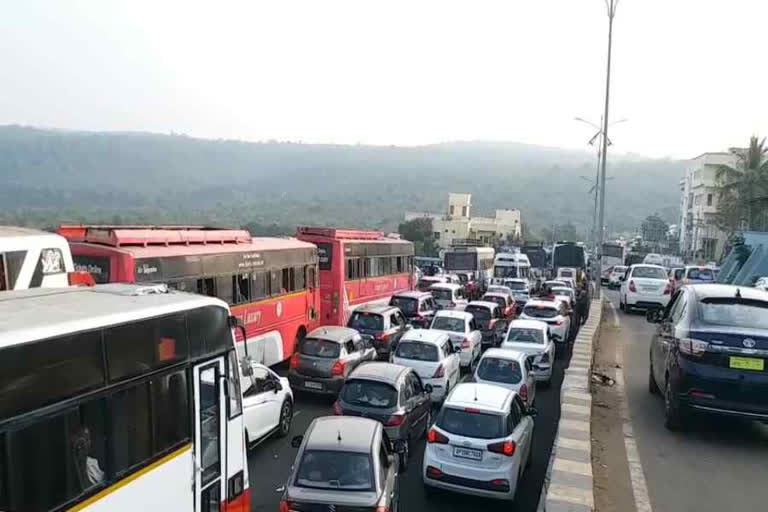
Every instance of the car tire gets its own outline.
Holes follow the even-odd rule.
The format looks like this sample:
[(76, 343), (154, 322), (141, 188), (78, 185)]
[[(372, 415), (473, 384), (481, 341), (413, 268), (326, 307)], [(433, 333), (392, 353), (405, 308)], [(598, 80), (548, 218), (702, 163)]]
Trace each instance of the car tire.
[(679, 402), (679, 400), (676, 396), (677, 391), (676, 386), (673, 386), (672, 381), (668, 376), (665, 385), (664, 399), (665, 401), (665, 426), (668, 430), (675, 431), (683, 430), (686, 422), (686, 415)]
[(277, 433), (277, 437), (283, 437), (287, 436), (290, 432), (291, 427), (292, 423), (293, 411), (293, 407), (292, 403), (288, 398), (282, 403)]
[(649, 366), (648, 389), (650, 394), (656, 395), (660, 394), (660, 390), (657, 384), (653, 375), (653, 368), (652, 363)]

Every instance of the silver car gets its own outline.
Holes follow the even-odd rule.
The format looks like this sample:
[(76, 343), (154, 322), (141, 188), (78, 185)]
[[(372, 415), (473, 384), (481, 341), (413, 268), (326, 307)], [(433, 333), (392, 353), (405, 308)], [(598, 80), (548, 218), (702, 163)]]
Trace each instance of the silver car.
[(295, 436), (290, 443), (299, 449), (284, 489), (279, 508), (280, 512), (301, 511), (332, 511), (341, 508), (398, 511), (400, 499), (397, 481), (398, 474), (405, 469), (403, 464), (404, 442), (398, 441), (392, 446), (381, 424), (371, 419), (339, 416), (316, 418), (309, 426), (304, 436)]

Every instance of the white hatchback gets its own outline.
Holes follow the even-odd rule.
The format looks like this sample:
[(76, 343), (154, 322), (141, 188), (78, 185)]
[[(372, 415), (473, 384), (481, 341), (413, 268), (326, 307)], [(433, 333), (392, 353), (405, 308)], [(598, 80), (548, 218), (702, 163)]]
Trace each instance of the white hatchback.
[(533, 300), (527, 303), (520, 316), (520, 320), (535, 320), (544, 322), (549, 326), (551, 335), (556, 343), (557, 352), (561, 353), (565, 353), (569, 340), (570, 332), (570, 316), (565, 304), (561, 301)]
[(293, 414), (293, 394), (287, 378), (278, 376), (274, 371), (261, 364), (251, 363), (252, 374), (241, 378), (243, 417), (245, 429), (246, 447), (252, 448), (271, 435), (275, 434), (280, 437), (286, 436), (290, 431)]
[(671, 297), (672, 287), (665, 268), (657, 265), (637, 264), (630, 267), (621, 281), (620, 296), (620, 310), (630, 313), (633, 308), (663, 308), (667, 306)]
[(437, 331), (420, 329), (408, 331), (401, 339), (392, 357), (393, 363), (414, 369), (421, 379), (424, 385), (430, 384), (433, 390), (430, 396), (433, 402), (440, 402), (445, 398), (452, 388), (458, 384), (460, 379), (460, 369), (459, 354), (447, 334)]
[(473, 375), (473, 382), (482, 383), (504, 387), (517, 393), (527, 406), (533, 406), (536, 394), (536, 383), (531, 359), (527, 353), (517, 350), (501, 348), (491, 348), (484, 353)]
[(502, 387), (473, 383), (464, 383), (456, 387), (443, 405), (435, 423), (428, 433), (422, 471), (423, 481), (427, 489), (438, 488), (461, 493), (509, 501), (513, 500), (525, 469), (531, 460), (532, 440), (536, 410), (527, 407), (515, 392)]
[(464, 311), (440, 310), (435, 315), (429, 329), (446, 333), (450, 338), (455, 347), (460, 353), (460, 358), (461, 366), (471, 370), (480, 356), (482, 349), (482, 334), (472, 314)]
[(500, 348), (515, 350), (526, 353), (529, 357), (533, 357), (533, 374), (536, 381), (550, 384), (553, 370), (552, 364), (555, 358), (555, 344), (551, 338), (549, 326), (544, 322), (532, 320), (515, 320), (510, 325)]

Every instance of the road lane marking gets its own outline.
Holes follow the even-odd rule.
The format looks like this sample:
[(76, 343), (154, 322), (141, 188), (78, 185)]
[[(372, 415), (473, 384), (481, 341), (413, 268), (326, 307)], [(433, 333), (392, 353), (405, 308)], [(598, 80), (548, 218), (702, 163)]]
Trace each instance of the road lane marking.
[(613, 327), (615, 328), (619, 328), (621, 327), (620, 322), (620, 320), (615, 307), (612, 302), (612, 301), (609, 300), (605, 302), (608, 306), (611, 312), (613, 319)]

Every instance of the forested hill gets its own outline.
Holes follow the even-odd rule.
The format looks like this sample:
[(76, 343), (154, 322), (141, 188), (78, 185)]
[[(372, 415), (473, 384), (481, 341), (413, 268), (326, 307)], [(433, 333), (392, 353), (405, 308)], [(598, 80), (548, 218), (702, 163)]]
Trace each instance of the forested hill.
[[(184, 136), (137, 133), (74, 132), (9, 126), (0, 127), (0, 222), (45, 226), (61, 221), (118, 222), (182, 222), (237, 226), (250, 222), (288, 226), (313, 223), (395, 228), (406, 210), (443, 211), (449, 192), (472, 192), (474, 215), (490, 214), (496, 208), (521, 208), (526, 224), (533, 229), (569, 221), (582, 227), (591, 223), (592, 199), (586, 194), (591, 185), (578, 176), (595, 176), (595, 153), (502, 142), (460, 142), (414, 147), (322, 145), (278, 142), (251, 143), (238, 141), (197, 139)], [(609, 159), (608, 220), (610, 229), (632, 229), (654, 211), (670, 222), (676, 221), (683, 164), (679, 161), (617, 157)]]

